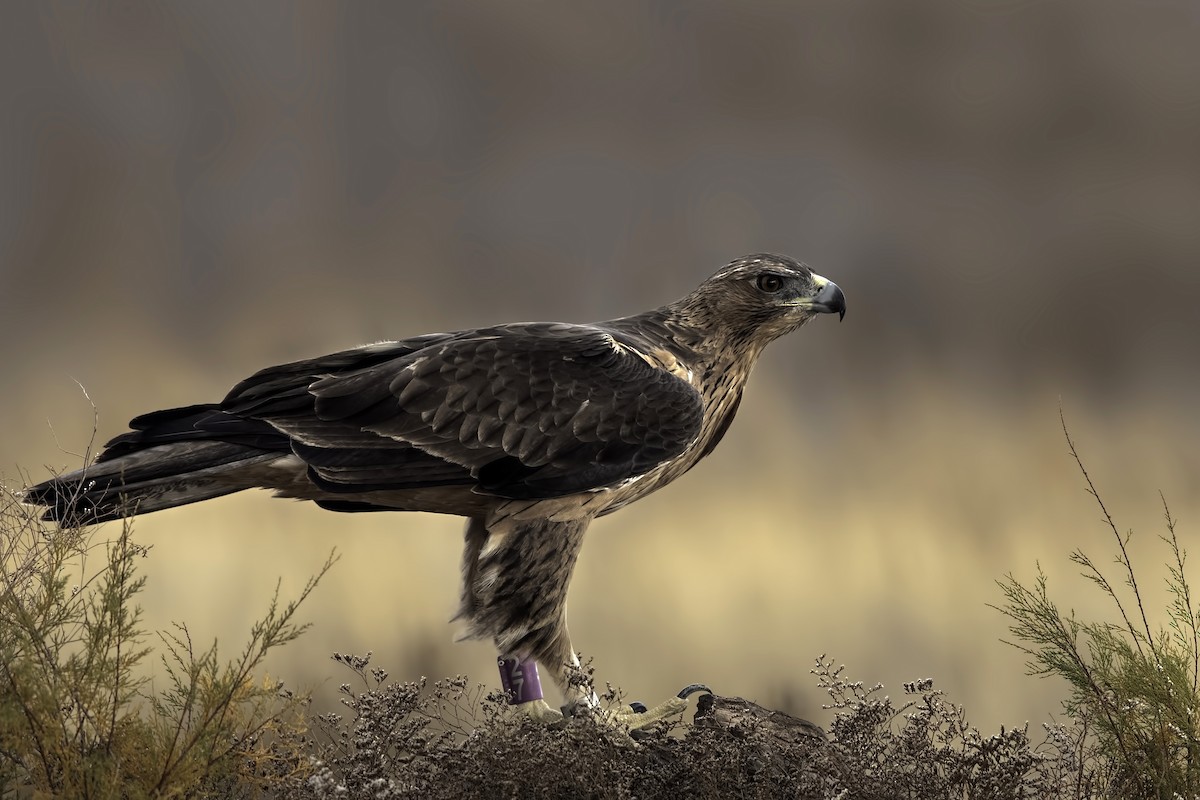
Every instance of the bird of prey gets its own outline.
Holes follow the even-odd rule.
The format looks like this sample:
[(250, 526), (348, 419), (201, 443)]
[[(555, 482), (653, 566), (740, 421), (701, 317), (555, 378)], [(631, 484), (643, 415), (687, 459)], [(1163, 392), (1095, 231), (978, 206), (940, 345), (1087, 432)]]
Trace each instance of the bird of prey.
[[(542, 699), (535, 665), (542, 663), (570, 705), (595, 705), (595, 698), (567, 680), (578, 662), (568, 635), (564, 605), (574, 564), (590, 521), (640, 499), (684, 474), (716, 447), (732, 422), (751, 370), (765, 345), (823, 313), (845, 314), (845, 297), (838, 286), (789, 257), (757, 253), (733, 261), (681, 299), (648, 312), (594, 324), (516, 323), (384, 342), (261, 370), (235, 386), (221, 402), (152, 412), (131, 420), (130, 431), (111, 440), (93, 464), (26, 489), (23, 501), (46, 508), (44, 518), (66, 525), (91, 524), (164, 509), (259, 487), (336, 512), (422, 511), (465, 516), (461, 617), (471, 637), (491, 638), (499, 651), (502, 677), (518, 702), (529, 701), (533, 716), (554, 716)], [(678, 696), (646, 713), (627, 713), (624, 724), (635, 728), (683, 708)]]

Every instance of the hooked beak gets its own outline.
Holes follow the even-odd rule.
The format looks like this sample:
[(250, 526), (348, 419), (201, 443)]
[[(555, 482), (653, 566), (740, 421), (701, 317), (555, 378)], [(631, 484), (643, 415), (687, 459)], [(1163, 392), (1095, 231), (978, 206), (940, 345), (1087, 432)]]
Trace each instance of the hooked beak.
[(845, 296), (841, 289), (835, 283), (817, 275), (813, 275), (814, 280), (821, 289), (811, 302), (811, 308), (820, 313), (838, 313), (839, 321), (844, 318), (846, 307)]

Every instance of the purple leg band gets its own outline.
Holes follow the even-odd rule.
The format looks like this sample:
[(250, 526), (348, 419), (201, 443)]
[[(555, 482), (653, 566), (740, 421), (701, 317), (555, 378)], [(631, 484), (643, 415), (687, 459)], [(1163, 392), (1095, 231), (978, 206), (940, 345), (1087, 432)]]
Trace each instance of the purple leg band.
[(498, 662), (502, 686), (505, 691), (510, 693), (512, 705), (518, 705), (543, 698), (537, 664), (536, 660), (530, 660), (522, 662), (515, 658), (509, 658), (499, 657)]

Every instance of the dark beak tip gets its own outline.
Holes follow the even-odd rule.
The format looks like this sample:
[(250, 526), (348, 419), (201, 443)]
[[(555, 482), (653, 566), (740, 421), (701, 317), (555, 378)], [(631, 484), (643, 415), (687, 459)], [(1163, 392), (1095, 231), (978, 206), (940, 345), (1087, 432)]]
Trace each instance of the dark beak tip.
[(830, 282), (823, 287), (815, 299), (817, 305), (827, 313), (839, 313), (839, 322), (843, 320), (846, 312), (846, 303), (844, 293), (835, 283)]

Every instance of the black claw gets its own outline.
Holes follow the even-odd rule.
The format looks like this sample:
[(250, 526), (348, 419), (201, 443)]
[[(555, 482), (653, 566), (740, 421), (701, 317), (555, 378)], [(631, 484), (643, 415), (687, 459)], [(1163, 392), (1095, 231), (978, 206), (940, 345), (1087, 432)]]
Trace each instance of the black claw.
[(648, 707), (643, 703), (639, 701), (632, 701), (629, 705), (632, 710), (636, 713), (645, 713), (648, 711)]
[(693, 694), (701, 692), (709, 694), (712, 694), (712, 690), (708, 686), (696, 683), (698, 684), (691, 684), (681, 689), (677, 696), (682, 699), (686, 699)]
[(586, 704), (579, 702), (571, 702), (560, 705), (560, 710), (565, 720), (578, 716), (581, 716), (580, 711), (586, 707)]

